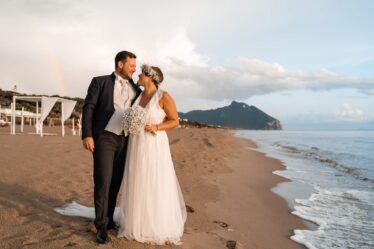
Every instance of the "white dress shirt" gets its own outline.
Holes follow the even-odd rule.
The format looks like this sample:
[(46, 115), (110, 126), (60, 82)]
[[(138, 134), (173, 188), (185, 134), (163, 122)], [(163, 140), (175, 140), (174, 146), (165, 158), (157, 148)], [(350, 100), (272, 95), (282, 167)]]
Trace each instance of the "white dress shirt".
[[(115, 81), (113, 97), (114, 103), (115, 112), (114, 112), (105, 129), (107, 131), (120, 135), (123, 130), (123, 114), (125, 110), (131, 106), (131, 102), (135, 96), (135, 92), (129, 81), (122, 78), (122, 77), (115, 73)], [(125, 133), (126, 137), (129, 134)]]

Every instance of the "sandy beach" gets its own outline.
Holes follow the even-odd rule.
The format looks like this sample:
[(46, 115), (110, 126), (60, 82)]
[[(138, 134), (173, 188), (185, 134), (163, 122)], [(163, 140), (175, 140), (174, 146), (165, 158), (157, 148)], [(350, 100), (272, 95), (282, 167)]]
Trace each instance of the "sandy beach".
[(52, 128), (46, 127), (44, 132), (56, 132), (58, 136), (9, 135), (9, 127), (2, 127), (0, 133), (0, 248), (131, 248), (215, 248), (228, 248), (229, 241), (236, 241), (236, 248), (306, 248), (289, 239), (295, 229), (307, 229), (306, 222), (291, 214), (286, 201), (271, 191), (272, 187), (287, 180), (271, 172), (285, 168), (279, 160), (269, 158), (258, 152), (250, 149), (256, 146), (250, 141), (233, 137), (231, 131), (227, 130), (201, 128), (175, 129), (168, 132), (175, 168), (184, 196), (186, 204), (194, 210), (188, 214), (182, 246), (167, 245), (163, 246), (146, 245), (116, 237), (115, 232), (111, 231), (109, 244), (97, 245), (92, 227), (93, 221), (84, 218), (62, 216), (53, 210), (73, 201), (93, 207), (92, 155), (83, 149), (79, 136), (72, 136), (69, 130), (63, 139), (59, 133), (59, 127)]

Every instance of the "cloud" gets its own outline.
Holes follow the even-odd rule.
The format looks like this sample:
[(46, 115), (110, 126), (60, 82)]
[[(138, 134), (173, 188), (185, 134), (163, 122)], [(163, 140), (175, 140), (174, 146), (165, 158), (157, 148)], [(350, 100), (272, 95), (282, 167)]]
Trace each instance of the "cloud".
[(321, 70), (316, 72), (291, 71), (277, 63), (270, 63), (257, 59), (251, 58), (239, 57), (233, 65), (229, 66), (210, 66), (209, 64), (201, 65), (190, 65), (184, 64), (180, 61), (176, 63), (166, 66), (168, 73), (176, 80), (183, 79), (184, 83), (188, 80), (188, 85), (191, 92), (195, 97), (206, 98), (214, 100), (234, 99), (241, 100), (245, 100), (252, 96), (267, 94), (280, 91), (305, 89), (317, 91), (338, 89), (343, 88), (349, 88), (356, 89), (366, 94), (372, 94), (374, 89), (374, 79), (360, 79), (343, 76), (327, 70)]
[(348, 121), (363, 121), (368, 120), (371, 118), (369, 114), (364, 113), (362, 110), (347, 103), (344, 103), (343, 105), (336, 115), (338, 119)]
[[(258, 1), (242, 1), (229, 5), (212, 1), (192, 1), (183, 3), (167, 0), (160, 2), (152, 2), (141, 0), (136, 2), (122, 1), (105, 2), (101, 1), (26, 0), (0, 1), (0, 28), (5, 35), (0, 35), (0, 88), (10, 89), (16, 84), (20, 92), (55, 94), (84, 97), (89, 83), (93, 76), (107, 74), (113, 70), (115, 52), (126, 49), (135, 52), (138, 56), (138, 64), (145, 62), (160, 66), (165, 76), (164, 88), (169, 91), (183, 109), (200, 108), (202, 104), (207, 107), (215, 107), (219, 103), (235, 100), (246, 100), (252, 96), (303, 89), (318, 91), (346, 88), (352, 88), (369, 95), (374, 95), (374, 79), (370, 78), (359, 79), (341, 75), (324, 69), (313, 72), (290, 70), (280, 63), (272, 62), (242, 54), (228, 56), (227, 60), (218, 61), (204, 53), (199, 46), (199, 40), (210, 41), (221, 37), (225, 42), (220, 50), (224, 55), (226, 51), (241, 51), (246, 49), (246, 45), (232, 49), (227, 37), (233, 27), (244, 28), (254, 34), (271, 26), (273, 19), (264, 20), (257, 8)], [(264, 3), (260, 9), (268, 14), (268, 5)], [(281, 15), (276, 20), (286, 20)]]
[[(184, 7), (171, 2), (167, 5), (149, 2), (141, 2), (134, 4), (130, 4), (123, 1), (114, 1), (110, 3), (99, 1), (56, 1), (37, 0), (31, 1), (19, 0), (8, 2), (0, 1), (0, 28), (2, 32), (0, 39), (0, 87), (8, 89), (17, 83), (19, 91), (33, 93), (60, 94), (74, 96), (84, 96), (88, 85), (93, 76), (111, 73), (114, 67), (114, 57), (117, 52), (123, 50), (135, 51), (140, 60), (147, 61), (157, 64), (169, 55), (199, 65), (200, 55), (192, 56), (188, 53), (195, 46), (185, 36), (189, 18), (179, 10)], [(157, 15), (152, 12), (158, 9), (170, 13)], [(64, 78), (56, 73), (56, 68), (60, 68)], [(62, 77), (66, 88), (60, 87)]]

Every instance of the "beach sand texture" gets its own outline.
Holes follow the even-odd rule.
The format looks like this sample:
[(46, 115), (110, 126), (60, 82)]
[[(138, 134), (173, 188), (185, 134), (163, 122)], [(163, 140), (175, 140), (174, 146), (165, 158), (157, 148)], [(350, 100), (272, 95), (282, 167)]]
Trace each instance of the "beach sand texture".
[(165, 248), (211, 249), (228, 248), (228, 240), (237, 241), (236, 248), (306, 248), (288, 239), (294, 229), (305, 229), (306, 225), (303, 221), (290, 213), (286, 201), (269, 190), (277, 184), (287, 180), (271, 172), (285, 167), (279, 161), (266, 156), (248, 148), (256, 146), (248, 140), (234, 138), (229, 130), (201, 128), (175, 129), (168, 132), (174, 164), (186, 203), (194, 212), (189, 211), (181, 246), (169, 245), (163, 246), (147, 245), (117, 237), (114, 231), (110, 231), (110, 242), (102, 246), (96, 243), (92, 221), (84, 218), (63, 216), (55, 212), (55, 208), (74, 201), (87, 206), (93, 206), (92, 155), (83, 149), (80, 138), (67, 130), (65, 138), (60, 136), (58, 127), (51, 128), (46, 127), (44, 132), (57, 132), (57, 136), (15, 135), (9, 136), (9, 127), (2, 127), (0, 134), (0, 249), (27, 248)]

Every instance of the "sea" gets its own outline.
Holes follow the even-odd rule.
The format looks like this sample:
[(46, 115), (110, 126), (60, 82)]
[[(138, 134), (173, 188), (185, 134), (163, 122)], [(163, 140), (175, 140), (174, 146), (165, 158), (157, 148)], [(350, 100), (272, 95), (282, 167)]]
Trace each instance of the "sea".
[[(293, 214), (313, 223), (314, 227), (310, 226), (305, 230), (294, 230), (294, 234), (291, 239), (311, 249), (374, 249), (374, 131), (266, 131), (236, 130), (235, 135), (242, 138), (246, 138), (256, 142), (258, 151), (265, 153), (267, 156), (278, 159), (286, 166), (285, 170), (274, 171), (273, 173), (287, 178), (292, 182), (284, 182), (289, 187), (282, 187), (283, 191), (274, 191), (289, 201), (290, 196), (295, 198), (290, 202)], [(294, 191), (301, 191), (298, 186), (309, 186), (310, 192), (301, 197), (293, 194)]]

